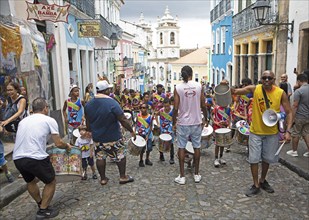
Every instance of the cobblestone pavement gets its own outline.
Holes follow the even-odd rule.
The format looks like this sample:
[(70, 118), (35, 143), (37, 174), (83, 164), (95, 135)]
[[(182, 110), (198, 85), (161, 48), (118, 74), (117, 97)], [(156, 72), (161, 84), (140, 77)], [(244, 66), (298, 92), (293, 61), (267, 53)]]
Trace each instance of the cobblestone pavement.
[[(166, 153), (164, 162), (159, 161), (159, 152), (155, 149), (151, 154), (151, 159), (155, 165), (142, 168), (138, 167), (138, 157), (128, 156), (127, 173), (135, 177), (135, 182), (123, 185), (119, 184), (118, 170), (116, 164), (109, 162), (107, 166), (107, 175), (110, 180), (107, 185), (101, 186), (97, 180), (78, 181), (74, 182), (57, 184), (56, 193), (52, 202), (53, 206), (59, 209), (60, 213), (55, 219), (166, 219), (301, 219), (309, 219), (308, 207), (309, 182), (299, 176), (282, 165), (278, 164), (271, 166), (267, 180), (275, 189), (275, 194), (269, 194), (265, 191), (253, 198), (246, 197), (244, 193), (252, 184), (251, 175), (249, 165), (246, 161), (246, 152), (245, 147), (236, 145), (231, 148), (231, 152), (223, 154), (228, 165), (218, 168), (213, 167), (214, 147), (202, 150), (200, 169), (202, 180), (199, 184), (194, 183), (192, 170), (186, 168), (185, 173), (187, 181), (185, 185), (178, 185), (173, 181), (179, 172), (178, 160), (173, 166), (168, 163), (169, 157)], [(35, 214), (37, 210), (37, 206), (26, 191), (11, 203), (0, 211), (1, 219), (35, 219)]]

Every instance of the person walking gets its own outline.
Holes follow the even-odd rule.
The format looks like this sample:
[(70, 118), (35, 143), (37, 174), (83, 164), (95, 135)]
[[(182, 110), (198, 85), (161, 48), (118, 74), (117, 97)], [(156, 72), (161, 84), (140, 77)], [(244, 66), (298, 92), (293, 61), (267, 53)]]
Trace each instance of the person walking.
[[(184, 170), (185, 148), (190, 137), (194, 150), (194, 161), (195, 169), (194, 180), (196, 183), (200, 182), (202, 177), (199, 172), (200, 153), (201, 139), (201, 134), (207, 118), (207, 109), (205, 104), (205, 100), (201, 84), (192, 80), (192, 75), (193, 71), (190, 66), (184, 66), (181, 70), (181, 75), (183, 79), (183, 82), (177, 85), (174, 91), (174, 98), (173, 121), (173, 130), (176, 131), (177, 139), (178, 150), (178, 154), (180, 169), (180, 175), (175, 178), (175, 182), (181, 185), (184, 185), (186, 181), (184, 174)], [(204, 117), (204, 122), (202, 121), (201, 110), (202, 110)]]
[(123, 111), (118, 103), (114, 99), (109, 96), (110, 90), (113, 86), (108, 84), (109, 83), (105, 80), (97, 82), (96, 86), (97, 94), (85, 107), (85, 113), (87, 130), (91, 132), (93, 141), (100, 143), (95, 147), (96, 163), (97, 169), (100, 175), (100, 185), (106, 185), (109, 179), (105, 176), (106, 166), (106, 158), (109, 157), (117, 164), (120, 176), (119, 184), (123, 184), (135, 181), (132, 176), (126, 175), (126, 156), (127, 150), (122, 140), (122, 135), (120, 127), (120, 124), (131, 133), (134, 139), (137, 138), (130, 123), (126, 118)]
[(290, 83), (288, 82), (288, 78), (287, 74), (282, 74), (280, 78), (282, 80), (279, 82), (283, 83), (287, 83), (288, 89), (287, 96), (288, 94), (288, 99), (290, 99), (290, 97), (292, 94), (292, 87)]
[[(269, 165), (278, 161), (278, 155), (275, 154), (279, 147), (279, 141), (278, 128), (277, 124), (271, 127), (266, 126), (263, 122), (262, 117), (263, 113), (269, 108), (277, 112), (280, 112), (280, 105), (282, 105), (287, 115), (287, 131), (284, 137), (286, 141), (290, 141), (291, 137), (290, 134), (290, 130), (292, 126), (292, 111), (286, 94), (279, 87), (274, 84), (275, 80), (275, 75), (271, 70), (267, 70), (262, 73), (261, 80), (262, 84), (256, 85), (250, 85), (243, 88), (235, 89), (231, 90), (232, 94), (243, 95), (253, 92), (252, 121), (250, 128), (249, 143), (249, 161), (253, 180), (253, 184), (249, 190), (245, 194), (249, 197), (257, 195), (261, 192), (260, 187), (269, 193), (273, 193), (274, 189), (269, 184), (266, 180), (266, 176), (268, 172)], [(260, 179), (258, 177), (259, 161), (262, 160), (262, 169)]]
[[(57, 147), (70, 150), (72, 146), (60, 139), (58, 126), (56, 120), (48, 116), (49, 108), (45, 99), (41, 98), (36, 98), (32, 103), (33, 114), (27, 117), (20, 122), (17, 131), (15, 145), (13, 151), (13, 160), (16, 167), (22, 175), (27, 185), (27, 189), (32, 198), (35, 200), (39, 208), (36, 215), (37, 218), (49, 218), (56, 217), (60, 211), (50, 208), (49, 206), (55, 192), (56, 185), (55, 172), (50, 160), (49, 156), (46, 152), (46, 145), (47, 137), (51, 134), (52, 139)], [(37, 178), (42, 181), (45, 185), (41, 195), (39, 187), (35, 178)]]
[(297, 150), (300, 138), (302, 136), (305, 141), (308, 151), (302, 155), (309, 158), (309, 113), (308, 115), (309, 109), (309, 88), (308, 79), (306, 75), (304, 74), (299, 74), (297, 77), (297, 86), (300, 87), (294, 93), (294, 100), (292, 108), (293, 114), (294, 124), (292, 130), (292, 150), (287, 151), (287, 154), (291, 156), (296, 157), (298, 156)]

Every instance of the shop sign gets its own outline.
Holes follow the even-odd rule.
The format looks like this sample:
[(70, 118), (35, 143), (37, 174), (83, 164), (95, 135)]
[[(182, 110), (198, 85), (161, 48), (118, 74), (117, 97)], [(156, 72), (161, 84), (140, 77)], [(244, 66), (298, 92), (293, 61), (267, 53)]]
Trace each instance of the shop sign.
[(100, 37), (101, 35), (100, 23), (98, 19), (97, 21), (87, 21), (79, 22), (77, 23), (78, 27), (78, 37), (83, 38), (89, 38), (96, 37)]
[(70, 6), (69, 4), (64, 6), (62, 6), (54, 4), (49, 5), (45, 4), (34, 4), (29, 2), (25, 2), (27, 3), (27, 11), (28, 15), (27, 20), (29, 20), (33, 19), (41, 21), (46, 20), (54, 22), (64, 22), (68, 23), (69, 8)]

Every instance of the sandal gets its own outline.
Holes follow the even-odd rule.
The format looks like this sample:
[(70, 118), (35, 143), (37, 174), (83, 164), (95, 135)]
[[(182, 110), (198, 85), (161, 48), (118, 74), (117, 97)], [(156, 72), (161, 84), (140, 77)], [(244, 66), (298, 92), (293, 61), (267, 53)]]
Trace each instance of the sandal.
[(109, 180), (110, 179), (106, 178), (102, 180), (101, 179), (100, 183), (102, 186), (107, 184)]
[(134, 178), (128, 175), (127, 177), (129, 178), (126, 180), (119, 181), (119, 184), (124, 184), (132, 182), (134, 182)]

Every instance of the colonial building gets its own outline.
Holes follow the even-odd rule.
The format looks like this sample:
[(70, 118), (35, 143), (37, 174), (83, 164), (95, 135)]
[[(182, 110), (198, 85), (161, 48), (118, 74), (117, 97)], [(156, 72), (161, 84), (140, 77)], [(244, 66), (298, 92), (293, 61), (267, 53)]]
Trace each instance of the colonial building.
[(177, 60), (170, 63), (171, 67), (171, 83), (170, 87), (174, 89), (174, 88), (178, 83), (182, 82), (181, 72), (181, 68), (186, 65), (188, 65), (192, 67), (193, 71), (193, 80), (200, 83), (204, 82), (209, 81), (208, 75), (209, 71), (209, 62), (210, 48), (204, 47), (197, 49), (191, 53), (184, 56)]
[(232, 82), (232, 74), (233, 66), (232, 62), (233, 54), (233, 38), (232, 27), (233, 5), (234, 1), (228, 0), (222, 0), (220, 1), (216, 0), (212, 0), (210, 6), (210, 15), (212, 31), (212, 40), (211, 71), (209, 82), (216, 84), (218, 84), (222, 79), (226, 79)]
[[(274, 71), (278, 82), (280, 75), (286, 72), (286, 57), (288, 37), (288, 31), (287, 26), (269, 25), (260, 25), (255, 19), (253, 8), (255, 0), (239, 0), (234, 2), (233, 30), (234, 48), (233, 73), (233, 79), (232, 84), (239, 85), (243, 78), (250, 78), (256, 84), (260, 78), (263, 70), (270, 70)], [(270, 0), (269, 2), (270, 8), (264, 23), (271, 23), (286, 22), (288, 18), (288, 11), (289, 1)]]

